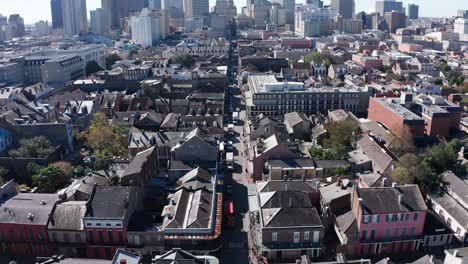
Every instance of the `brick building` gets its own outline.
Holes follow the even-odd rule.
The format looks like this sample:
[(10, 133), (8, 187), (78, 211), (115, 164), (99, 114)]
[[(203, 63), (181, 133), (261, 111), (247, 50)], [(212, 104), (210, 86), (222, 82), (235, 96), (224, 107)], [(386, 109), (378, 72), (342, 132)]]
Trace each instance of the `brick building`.
[(142, 206), (142, 202), (143, 194), (141, 190), (135, 187), (128, 187), (115, 186), (111, 187), (97, 187), (89, 206), (88, 210), (84, 219), (84, 229), (86, 234), (87, 246), (87, 256), (93, 258), (104, 258), (111, 259), (115, 252), (118, 248), (126, 246), (127, 242), (127, 234), (126, 232), (129, 220), (133, 213)]
[(58, 198), (57, 194), (20, 193), (3, 203), (0, 212), (0, 241), (2, 244), (0, 251), (3, 254), (10, 254), (14, 256), (21, 255), (48, 256), (52, 254), (48, 242), (47, 226), (49, 221), (49, 217)]

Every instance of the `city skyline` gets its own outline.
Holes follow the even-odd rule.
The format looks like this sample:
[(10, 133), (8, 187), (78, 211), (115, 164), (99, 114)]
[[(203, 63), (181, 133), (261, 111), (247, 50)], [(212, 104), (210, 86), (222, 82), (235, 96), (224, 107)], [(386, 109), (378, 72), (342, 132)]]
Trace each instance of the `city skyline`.
[[(3, 5), (0, 9), (0, 14), (7, 16), (18, 13), (24, 18), (26, 24), (32, 24), (38, 21), (43, 20), (51, 21), (50, 0), (36, 0), (32, 1), (28, 0), (16, 0), (15, 2), (11, 2), (6, 5)], [(468, 2), (465, 7), (460, 6), (460, 2), (457, 0), (446, 0), (444, 6), (440, 6), (435, 0), (403, 0), (404, 8), (410, 3), (420, 5), (420, 17), (448, 17), (455, 16), (458, 9), (468, 9)], [(356, 0), (356, 12), (366, 11), (370, 11), (374, 9), (375, 0)], [(88, 12), (97, 8), (101, 7), (101, 0), (87, 0), (87, 6)], [(241, 7), (246, 5), (246, 0), (234, 0), (239, 12)], [(210, 7), (215, 5), (216, 0), (210, 0)], [(327, 6), (330, 2), (330, 0), (325, 0), (324, 2)], [(297, 3), (302, 3), (306, 0), (298, 0)], [(25, 7), (29, 7), (26, 10)]]

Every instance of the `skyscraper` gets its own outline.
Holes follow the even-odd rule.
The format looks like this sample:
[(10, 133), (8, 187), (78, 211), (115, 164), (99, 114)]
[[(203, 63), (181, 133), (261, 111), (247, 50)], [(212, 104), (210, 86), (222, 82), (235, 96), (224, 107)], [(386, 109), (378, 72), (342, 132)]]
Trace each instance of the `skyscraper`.
[(274, 3), (278, 3), (279, 4), (285, 9), (286, 15), (286, 24), (294, 24), (294, 16), (295, 4), (295, 0), (274, 0), (270, 1), (274, 4)]
[(406, 27), (406, 17), (405, 13), (396, 11), (393, 11), (385, 13), (385, 20), (388, 26), (389, 32), (391, 33), (395, 33), (397, 29)]
[(462, 18), (468, 19), (468, 10), (458, 10), (457, 13), (457, 17)]
[(340, 15), (345, 19), (350, 19), (354, 17), (355, 11), (355, 1), (353, 0), (331, 0), (330, 7), (333, 10), (339, 15)]
[(411, 19), (418, 19), (419, 17), (419, 6), (415, 4), (409, 4), (408, 7), (408, 18)]
[(148, 8), (151, 9), (161, 9), (162, 0), (149, 0), (148, 3)]
[(130, 25), (132, 33), (132, 39), (136, 44), (141, 45), (145, 47), (151, 47), (154, 43), (162, 38), (166, 37), (169, 31), (169, 21), (168, 10), (159, 10), (144, 8), (138, 15), (134, 15), (130, 17)]
[(64, 34), (69, 37), (80, 34), (84, 34), (88, 32), (87, 10), (86, 5), (86, 0), (63, 0), (62, 4), (62, 8), (64, 27)]
[(209, 14), (209, 0), (184, 0), (184, 7), (185, 17), (186, 19), (190, 19), (202, 17), (207, 17)]
[(386, 15), (385, 14), (385, 13), (395, 11), (399, 12), (403, 12), (403, 6), (402, 2), (397, 1), (393, 0), (377, 0), (375, 4), (375, 11), (381, 15), (382, 16)]
[(8, 20), (8, 29), (10, 38), (22, 37), (25, 35), (25, 31), (24, 20), (19, 14), (11, 14)]
[(104, 35), (109, 33), (110, 32), (111, 24), (111, 15), (108, 9), (99, 8), (90, 12), (91, 22), (91, 32), (96, 35)]
[(122, 19), (129, 16), (131, 12), (141, 11), (145, 5), (145, 0), (101, 0), (101, 7), (109, 11), (111, 15), (111, 26), (114, 27), (120, 28)]
[(51, 0), (50, 5), (51, 3), (51, 8), (52, 24), (52, 28), (54, 29), (63, 27), (63, 23), (62, 4), (62, 0)]
[(237, 9), (233, 1), (234, 0), (218, 0), (216, 1), (215, 10), (214, 8), (215, 14), (216, 14), (220, 16), (225, 16), (226, 20), (229, 21), (234, 18), (237, 14)]

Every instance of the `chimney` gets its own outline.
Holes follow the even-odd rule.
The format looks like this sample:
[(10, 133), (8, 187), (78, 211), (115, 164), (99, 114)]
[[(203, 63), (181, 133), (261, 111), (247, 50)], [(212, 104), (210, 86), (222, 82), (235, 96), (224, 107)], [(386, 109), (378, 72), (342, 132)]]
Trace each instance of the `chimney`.
[(455, 249), (453, 255), (455, 257), (459, 256), (458, 255), (459, 250), (457, 249)]
[(385, 183), (387, 179), (386, 177), (383, 177), (382, 182), (382, 187), (385, 187)]
[(398, 204), (401, 204), (402, 195), (400, 194), (398, 194)]
[(341, 178), (342, 177), (337, 177), (337, 178), (336, 186), (341, 186), (342, 181)]
[(393, 181), (392, 186), (394, 189), (397, 185), (397, 183), (395, 182), (394, 183)]

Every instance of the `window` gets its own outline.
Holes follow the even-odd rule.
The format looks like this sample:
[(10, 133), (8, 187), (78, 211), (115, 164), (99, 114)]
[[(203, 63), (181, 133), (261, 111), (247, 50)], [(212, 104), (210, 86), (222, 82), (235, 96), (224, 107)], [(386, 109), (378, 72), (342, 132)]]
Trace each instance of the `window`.
[(110, 231), (107, 231), (110, 244), (111, 243), (115, 242), (114, 241), (113, 236), (113, 231), (109, 230)]
[(304, 240), (309, 240), (310, 238), (310, 232), (309, 231), (305, 231), (304, 234)]
[(272, 241), (276, 242), (277, 240), (277, 234), (278, 236), (277, 232), (273, 232), (272, 235)]
[(371, 221), (375, 224), (379, 223), (380, 216), (378, 215), (373, 215), (373, 220)]
[(367, 238), (367, 230), (364, 230), (362, 231), (361, 240), (366, 240)]
[(88, 239), (92, 244), (94, 241), (94, 236), (93, 231), (88, 231)]
[(375, 239), (375, 235), (376, 231), (375, 230), (371, 230), (370, 236), (370, 240), (373, 241)]
[(410, 234), (410, 236), (414, 236), (416, 232), (416, 227), (411, 227), (410, 230), (409, 236)]
[(117, 231), (118, 238), (118, 242), (121, 243), (123, 242), (123, 232), (121, 231)]
[(408, 213), (406, 214), (405, 215), (405, 221), (409, 221), (410, 217), (410, 214)]
[(313, 240), (314, 243), (318, 243), (319, 241), (320, 231), (314, 231), (314, 235)]
[(29, 230), (29, 239), (30, 241), (34, 241), (34, 234), (32, 230)]
[(293, 243), (299, 243), (300, 239), (300, 232), (294, 232), (293, 237)]
[(401, 236), (404, 237), (406, 236), (407, 228), (405, 227), (402, 228), (402, 232)]
[(103, 242), (104, 240), (103, 235), (103, 231), (101, 230), (96, 231), (98, 232), (98, 238), (99, 242)]
[(418, 218), (418, 213), (414, 213), (413, 219), (415, 222)]
[(363, 218), (363, 222), (366, 224), (370, 222), (370, 216), (368, 215), (364, 215)]
[(391, 230), (392, 229), (389, 228), (385, 229), (385, 238), (390, 238)]
[(400, 232), (400, 228), (395, 228), (393, 237), (398, 237)]
[(393, 220), (393, 215), (392, 214), (388, 214), (386, 217), (386, 222), (392, 222)]
[(399, 222), (403, 221), (403, 214), (401, 213), (400, 212), (397, 216), (397, 222)]

